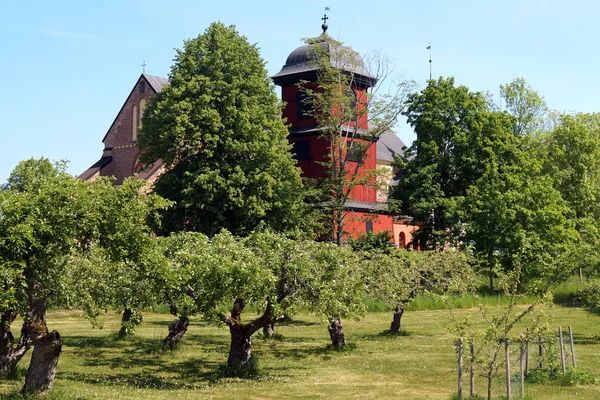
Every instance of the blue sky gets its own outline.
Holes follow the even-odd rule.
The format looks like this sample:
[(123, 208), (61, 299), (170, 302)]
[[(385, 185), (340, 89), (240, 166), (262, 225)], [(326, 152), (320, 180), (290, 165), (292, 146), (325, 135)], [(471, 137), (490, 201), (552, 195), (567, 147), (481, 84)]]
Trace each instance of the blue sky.
[[(271, 75), (279, 71), (289, 53), (302, 44), (301, 38), (318, 36), (325, 5), (329, 7), (329, 33), (361, 53), (379, 49), (390, 57), (396, 72), (424, 86), (429, 73), (427, 44), (432, 43), (433, 76), (452, 76), (472, 90), (488, 91), (497, 96), (498, 86), (521, 76), (545, 98), (550, 107), (557, 110), (591, 112), (600, 111), (599, 53), (597, 44), (600, 37), (600, 2), (589, 0), (538, 0), (468, 1), (464, 0), (378, 1), (237, 1), (73, 0), (31, 0), (27, 2), (0, 0), (0, 133), (2, 149), (0, 160), (0, 182), (4, 182), (19, 160), (42, 156), (55, 160), (70, 160), (69, 172), (78, 175), (100, 158), (103, 147), (101, 141), (142, 70), (144, 60), (148, 74), (167, 77), (176, 48), (180, 48), (184, 40), (199, 35), (214, 20), (233, 25), (253, 43), (257, 43)], [(414, 139), (411, 128), (401, 123), (397, 128), (398, 135), (408, 144)]]

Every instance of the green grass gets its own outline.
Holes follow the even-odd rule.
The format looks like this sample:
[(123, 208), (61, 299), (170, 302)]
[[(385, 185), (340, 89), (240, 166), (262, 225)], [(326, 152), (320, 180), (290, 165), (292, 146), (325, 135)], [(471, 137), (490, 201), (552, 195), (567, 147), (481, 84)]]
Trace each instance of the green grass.
[(557, 286), (553, 293), (554, 297), (554, 302), (558, 304), (572, 303), (577, 302), (577, 291), (585, 286), (585, 283), (580, 281), (578, 276), (574, 276), (563, 282)]
[[(179, 348), (171, 352), (163, 350), (160, 345), (172, 318), (164, 314), (144, 314), (144, 321), (132, 340), (118, 341), (113, 338), (119, 327), (119, 316), (115, 314), (103, 318), (106, 328), (102, 330), (93, 329), (76, 311), (53, 311), (48, 316), (49, 328), (60, 330), (64, 344), (56, 375), (55, 392), (48, 399), (234, 399), (398, 399), (451, 399), (456, 390), (456, 359), (452, 336), (446, 329), (446, 310), (430, 310), (426, 311), (407, 311), (403, 318), (404, 333), (400, 335), (386, 335), (392, 314), (371, 312), (361, 321), (343, 321), (350, 350), (339, 353), (330, 349), (327, 327), (314, 316), (302, 315), (276, 327), (277, 340), (253, 339), (253, 351), (259, 358), (258, 375), (247, 379), (234, 378), (224, 370), (229, 344), (228, 330), (194, 319)], [(600, 317), (579, 308), (555, 306), (548, 310), (554, 325), (573, 326), (579, 369), (600, 378)], [(584, 385), (568, 386), (528, 383), (525, 389), (530, 399), (600, 399), (600, 385)], [(16, 395), (23, 383), (23, 373), (0, 381), (0, 398), (22, 399)], [(495, 398), (505, 395), (502, 383), (497, 379), (494, 389)], [(485, 395), (484, 381), (479, 377), (476, 382), (476, 394)], [(477, 309), (457, 310), (459, 316), (477, 315)], [(468, 394), (468, 380), (465, 375), (464, 391)], [(22, 369), (27, 366), (29, 355), (23, 361)]]

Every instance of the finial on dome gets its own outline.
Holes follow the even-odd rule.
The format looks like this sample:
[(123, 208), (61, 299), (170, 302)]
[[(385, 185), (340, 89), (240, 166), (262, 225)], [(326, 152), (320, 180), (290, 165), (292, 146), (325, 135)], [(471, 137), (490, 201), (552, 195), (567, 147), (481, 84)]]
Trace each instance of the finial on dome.
[(322, 17), (323, 22), (322, 26), (323, 32), (324, 33), (327, 31), (328, 27), (327, 21), (329, 18), (326, 13), (326, 12), (330, 10), (330, 8), (329, 7), (325, 7), (325, 11), (323, 19)]

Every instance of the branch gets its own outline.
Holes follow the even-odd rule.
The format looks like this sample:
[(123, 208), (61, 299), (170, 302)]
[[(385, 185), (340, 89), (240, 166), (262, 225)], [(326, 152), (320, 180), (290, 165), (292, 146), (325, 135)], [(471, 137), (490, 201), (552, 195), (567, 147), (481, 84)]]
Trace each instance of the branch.
[(273, 318), (274, 305), (270, 300), (270, 298), (267, 298), (267, 306), (262, 316), (252, 321), (244, 326), (248, 330), (248, 334), (251, 335), (255, 332), (263, 327), (276, 321), (276, 318)]
[(229, 326), (233, 326), (237, 324), (236, 323), (234, 320), (222, 313), (219, 313), (218, 315), (221, 321), (227, 325)]

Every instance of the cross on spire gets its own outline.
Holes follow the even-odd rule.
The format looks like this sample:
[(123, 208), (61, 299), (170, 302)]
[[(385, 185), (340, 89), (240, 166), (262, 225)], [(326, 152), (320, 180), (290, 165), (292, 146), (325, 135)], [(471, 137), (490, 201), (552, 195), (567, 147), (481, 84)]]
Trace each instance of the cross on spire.
[(324, 33), (326, 32), (327, 28), (328, 28), (327, 21), (329, 18), (326, 13), (330, 8), (329, 7), (325, 7), (325, 12), (323, 18), (321, 18), (323, 21), (322, 28)]
[(144, 59), (142, 66), (143, 70), (143, 73), (147, 72), (145, 70), (146, 65), (147, 65)]

